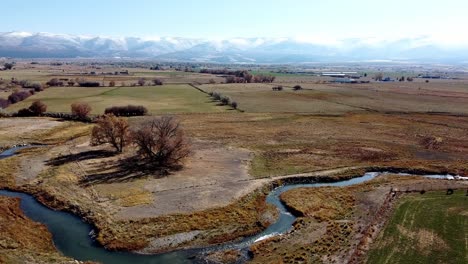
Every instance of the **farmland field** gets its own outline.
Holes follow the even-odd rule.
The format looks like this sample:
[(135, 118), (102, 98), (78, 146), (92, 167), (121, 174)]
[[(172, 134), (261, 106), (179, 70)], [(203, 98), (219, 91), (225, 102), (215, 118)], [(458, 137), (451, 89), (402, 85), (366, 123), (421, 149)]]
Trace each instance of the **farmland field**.
[(446, 195), (445, 192), (430, 192), (422, 195), (416, 194), (405, 197), (400, 201), (393, 216), (389, 221), (387, 226), (380, 235), (369, 255), (368, 263), (466, 263), (468, 260), (468, 242), (466, 236), (468, 232), (467, 201), (464, 190), (458, 190), (452, 195)]
[[(400, 84), (396, 83), (346, 84), (333, 84), (313, 83), (310, 76), (309, 81), (300, 84), (304, 90), (293, 91), (292, 87), (298, 83), (289, 82), (278, 84), (226, 84), (200, 85), (199, 87), (208, 92), (216, 92), (229, 97), (239, 103), (239, 108), (248, 112), (294, 112), (340, 114), (348, 112), (374, 111), (387, 112), (427, 112), (468, 113), (468, 87), (462, 82), (443, 82), (423, 83), (417, 82)], [(272, 91), (272, 86), (283, 85), (283, 91)]]
[(70, 105), (74, 102), (86, 102), (90, 104), (93, 114), (99, 114), (103, 113), (105, 108), (112, 106), (133, 104), (145, 106), (151, 114), (169, 113), (214, 112), (222, 112), (228, 108), (218, 106), (205, 94), (187, 85), (164, 85), (162, 86), (124, 87), (103, 87), (95, 88), (73, 87), (59, 87), (49, 88), (42, 92), (38, 93), (24, 101), (13, 105), (6, 109), (9, 111), (16, 111), (22, 108), (27, 107), (35, 100), (40, 100), (48, 106), (48, 111), (57, 112), (70, 112)]

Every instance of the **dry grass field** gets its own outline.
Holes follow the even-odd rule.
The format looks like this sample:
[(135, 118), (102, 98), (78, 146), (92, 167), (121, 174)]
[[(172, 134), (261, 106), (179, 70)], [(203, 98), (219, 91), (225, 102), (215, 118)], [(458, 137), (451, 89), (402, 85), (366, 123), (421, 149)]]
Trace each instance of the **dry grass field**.
[(383, 112), (438, 112), (468, 114), (468, 85), (466, 81), (457, 81), (441, 80), (428, 83), (420, 82), (407, 82), (403, 83), (397, 82), (387, 83), (375, 82), (368, 84), (330, 84), (316, 83), (312, 81), (300, 83), (303, 90), (293, 92), (292, 87), (299, 82), (282, 83), (284, 91), (272, 91), (272, 87), (279, 84), (229, 84), (199, 85), (203, 90), (217, 92), (230, 97), (239, 103), (239, 108), (248, 112), (300, 112), (330, 114), (342, 114), (348, 112), (374, 111)]
[[(94, 223), (100, 229), (98, 241), (112, 249), (139, 250), (146, 253), (170, 250), (188, 246), (201, 246), (233, 240), (259, 232), (276, 218), (276, 210), (265, 203), (265, 195), (273, 183), (286, 175), (315, 172), (322, 176), (330, 176), (324, 170), (338, 169), (347, 172), (349, 168), (370, 169), (387, 168), (418, 169), (442, 173), (468, 174), (468, 86), (466, 81), (436, 80), (426, 83), (419, 80), (411, 83), (330, 84), (318, 83), (319, 78), (308, 76), (279, 76), (274, 84), (219, 84), (222, 79), (213, 75), (131, 68), (128, 76), (84, 76), (88, 80), (134, 82), (140, 78), (162, 78), (167, 84), (162, 86), (81, 88), (77, 87), (62, 87), (50, 88), (6, 109), (11, 112), (30, 105), (37, 98), (48, 105), (48, 111), (69, 112), (71, 103), (77, 101), (89, 102), (95, 114), (101, 114), (106, 107), (131, 104), (144, 105), (152, 115), (170, 114), (179, 120), (192, 146), (192, 155), (186, 160), (183, 168), (165, 175), (155, 172), (126, 170), (121, 165), (136, 152), (132, 145), (122, 154), (111, 153), (109, 146), (90, 146), (89, 136), (93, 125), (45, 118), (0, 118), (0, 147), (20, 143), (46, 143), (47, 147), (23, 151), (17, 156), (0, 161), (0, 185), (34, 194), (44, 203), (55, 208), (69, 210)], [(299, 189), (286, 193), (281, 197), (288, 206), (303, 214), (294, 225), (294, 232), (285, 237), (277, 237), (252, 246), (253, 263), (291, 262), (338, 262), (349, 257), (350, 249), (359, 239), (357, 230), (364, 227), (382, 202), (384, 195), (392, 185), (416, 184), (416, 179), (385, 178), (352, 188)], [(0, 72), (0, 78), (15, 78), (44, 82), (53, 77), (74, 78), (87, 71), (120, 71), (120, 68), (97, 69), (90, 66), (67, 65), (53, 66), (21, 64), (16, 70)], [(242, 113), (221, 105), (187, 83), (193, 84), (207, 92), (216, 91), (237, 101)], [(191, 238), (175, 244), (161, 244), (162, 239), (180, 235)], [(128, 118), (131, 127), (154, 117), (146, 116)], [(284, 91), (272, 91), (272, 85), (284, 85)], [(294, 92), (291, 87), (298, 83), (305, 89)], [(212, 77), (218, 84), (207, 84)]]

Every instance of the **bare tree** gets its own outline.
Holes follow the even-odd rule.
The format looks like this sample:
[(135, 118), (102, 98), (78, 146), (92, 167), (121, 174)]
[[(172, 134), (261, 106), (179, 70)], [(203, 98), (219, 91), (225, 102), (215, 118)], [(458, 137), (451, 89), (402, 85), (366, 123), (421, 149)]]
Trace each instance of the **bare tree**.
[(157, 86), (158, 85), (163, 85), (163, 81), (160, 79), (157, 78), (152, 80), (153, 84)]
[(143, 86), (145, 85), (146, 81), (144, 78), (139, 78), (138, 83), (138, 85)]
[(72, 114), (80, 119), (86, 119), (91, 111), (92, 109), (89, 105), (89, 104), (82, 102), (76, 102), (71, 105), (71, 110)]
[(139, 155), (155, 163), (156, 166), (169, 167), (179, 165), (183, 159), (187, 157), (190, 153), (189, 145), (180, 126), (180, 123), (171, 117), (166, 116), (161, 118), (156, 118), (149, 122), (141, 124), (139, 128), (132, 132), (133, 143), (137, 146)]
[(91, 143), (93, 146), (110, 143), (115, 149), (119, 153), (123, 152), (123, 148), (128, 144), (129, 140), (129, 127), (128, 123), (126, 119), (117, 117), (112, 114), (107, 114), (97, 119), (96, 124), (93, 128), (91, 138)]

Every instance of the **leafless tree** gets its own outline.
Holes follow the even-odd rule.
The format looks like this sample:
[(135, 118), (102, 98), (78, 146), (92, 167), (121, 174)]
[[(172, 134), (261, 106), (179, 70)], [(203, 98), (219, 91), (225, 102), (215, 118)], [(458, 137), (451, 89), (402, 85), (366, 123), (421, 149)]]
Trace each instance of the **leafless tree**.
[(82, 102), (76, 102), (71, 105), (71, 110), (72, 114), (80, 119), (86, 119), (91, 111), (92, 109), (89, 105), (89, 104)]
[(126, 119), (117, 117), (111, 114), (107, 114), (97, 119), (96, 124), (93, 128), (91, 138), (91, 143), (93, 146), (110, 143), (115, 149), (119, 153), (123, 152), (123, 148), (129, 143), (129, 127), (128, 123)]
[(132, 138), (138, 149), (138, 154), (147, 159), (155, 163), (154, 165), (162, 167), (172, 167), (180, 164), (183, 159), (187, 157), (190, 153), (189, 145), (179, 123), (172, 117), (164, 116), (166, 117), (156, 118), (148, 122), (142, 123), (137, 129), (132, 132)]
[(140, 78), (138, 81), (138, 85), (143, 86), (145, 85), (146, 81), (144, 78)]

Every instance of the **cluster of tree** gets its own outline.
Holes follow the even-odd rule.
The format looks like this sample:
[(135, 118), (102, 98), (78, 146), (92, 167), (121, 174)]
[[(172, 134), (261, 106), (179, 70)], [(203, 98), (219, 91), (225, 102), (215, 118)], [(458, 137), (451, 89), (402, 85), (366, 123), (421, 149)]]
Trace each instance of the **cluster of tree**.
[(91, 141), (92, 145), (110, 144), (118, 153), (123, 152), (125, 147), (130, 144), (134, 144), (137, 149), (137, 155), (146, 160), (156, 167), (172, 167), (180, 165), (181, 161), (190, 154), (190, 148), (179, 122), (171, 117), (167, 117), (155, 118), (148, 122), (144, 122), (140, 124), (133, 129), (131, 129), (126, 119), (109, 114), (106, 114), (96, 120), (96, 124), (92, 131)]
[[(161, 85), (163, 85), (163, 81), (161, 79), (157, 78), (156, 78), (152, 80), (151, 79), (151, 83), (156, 86)], [(137, 82), (137, 83), (139, 86), (143, 86), (147, 84), (146, 79), (144, 78), (139, 78)]]
[(39, 116), (43, 115), (46, 111), (48, 106), (39, 100), (36, 101), (35, 101), (28, 107), (30, 108), (23, 108), (18, 111), (16, 115), (16, 116), (23, 117), (35, 116)]
[(100, 83), (95, 81), (79, 81), (78, 84), (80, 87), (99, 87), (100, 85)]
[(261, 75), (263, 74), (257, 75), (253, 75), (249, 73), (246, 71), (240, 71), (240, 76), (227, 76), (226, 79), (226, 83), (271, 83), (275, 80), (275, 76), (269, 75)]
[(6, 62), (8, 63), (4, 63), (3, 68), (5, 70), (10, 70), (14, 67), (14, 63), (10, 63)]
[[(398, 80), (400, 82), (404, 82), (405, 80), (405, 76), (401, 76)], [(413, 81), (413, 78), (411, 77), (406, 77), (406, 81), (411, 82)]]
[(14, 104), (18, 102), (22, 101), (34, 94), (34, 90), (26, 90), (28, 91), (22, 90), (24, 91), (20, 91), (14, 92), (10, 95), (8, 97), (8, 101), (11, 103), (9, 104)]
[(34, 89), (35, 92), (38, 92), (43, 91), (43, 86), (39, 83), (33, 83), (27, 80), (19, 80), (12, 78), (11, 83), (12, 84), (21, 86), (21, 87), (26, 89), (29, 88)]
[(60, 80), (57, 78), (53, 78), (47, 82), (46, 85), (53, 87), (58, 86), (63, 86), (64, 82)]
[(218, 101), (223, 105), (228, 105), (232, 107), (233, 109), (237, 109), (238, 108), (238, 104), (237, 102), (230, 99), (229, 97), (225, 96), (222, 95), (216, 92), (210, 92), (209, 95), (214, 99), (212, 100)]
[(226, 75), (226, 83), (271, 83), (275, 80), (275, 76), (269, 75), (262, 75), (264, 74), (254, 75), (249, 72), (250, 71), (244, 70), (240, 70), (234, 71), (226, 69), (202, 69), (201, 68), (200, 73), (204, 73), (220, 75)]
[(125, 106), (116, 106), (110, 107), (105, 109), (105, 114), (112, 114), (116, 116), (141, 116), (146, 115), (148, 111), (146, 107), (142, 106), (129, 105)]

